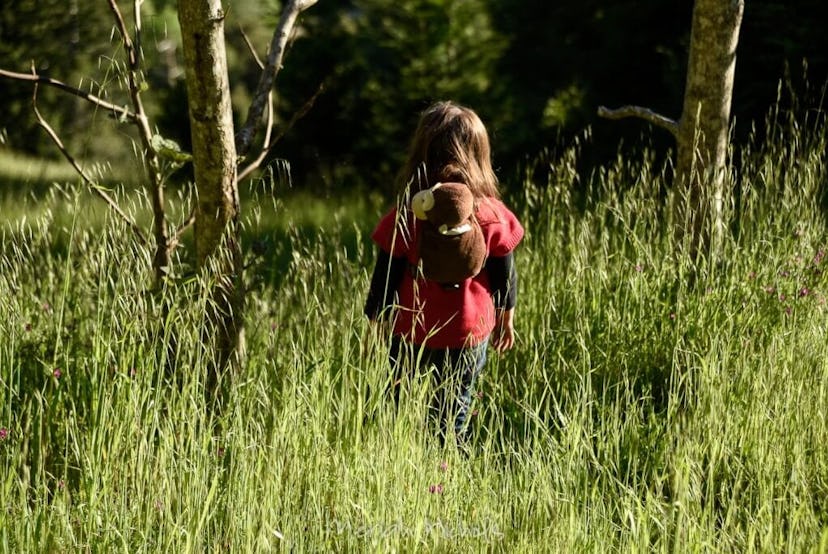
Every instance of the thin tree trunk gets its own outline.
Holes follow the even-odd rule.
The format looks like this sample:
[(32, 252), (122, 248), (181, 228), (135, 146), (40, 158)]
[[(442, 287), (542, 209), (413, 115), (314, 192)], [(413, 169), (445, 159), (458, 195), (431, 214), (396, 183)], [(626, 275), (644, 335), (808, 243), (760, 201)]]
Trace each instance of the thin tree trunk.
[[(236, 153), (224, 37), (224, 14), (220, 0), (179, 0), (179, 20), (181, 28), (187, 86), (197, 198), (195, 214), (195, 244), (198, 266), (215, 280), (213, 304), (207, 315), (208, 336), (216, 350), (216, 374), (239, 361), (243, 342), (243, 292), (241, 282), (242, 265), (239, 232), (239, 201), (236, 183)], [(212, 372), (207, 384), (214, 387), (217, 375)]]
[(267, 61), (264, 67), (247, 115), (247, 120), (240, 130), (236, 144), (239, 156), (247, 156), (253, 139), (261, 125), (261, 119), (276, 77), (281, 68), (290, 35), (300, 13), (317, 3), (317, 0), (286, 0), (280, 20), (272, 39)]
[(676, 183), (684, 198), (676, 221), (679, 244), (687, 247), (690, 258), (695, 261), (700, 252), (709, 252), (711, 245), (711, 230), (714, 245), (723, 231), (723, 205), (730, 113), (739, 33), (745, 0), (696, 0), (694, 6), (689, 57), (683, 108), (677, 135)]
[(667, 130), (675, 137), (677, 144), (674, 185), (679, 193), (675, 208), (675, 225), (676, 253), (694, 262), (698, 261), (699, 255), (714, 252), (724, 231), (724, 218), (725, 178), (731, 103), (736, 60), (736, 51), (744, 6), (744, 0), (695, 0), (693, 11), (690, 48), (682, 114), (677, 122), (639, 106), (627, 106), (617, 109), (608, 109), (602, 106), (597, 110), (600, 116), (612, 119), (639, 117)]

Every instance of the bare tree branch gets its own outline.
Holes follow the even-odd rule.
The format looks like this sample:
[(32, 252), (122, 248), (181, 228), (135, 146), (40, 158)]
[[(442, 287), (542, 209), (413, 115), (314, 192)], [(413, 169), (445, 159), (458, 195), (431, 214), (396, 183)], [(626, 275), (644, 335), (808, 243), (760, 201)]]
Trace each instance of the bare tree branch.
[(272, 92), (268, 96), (268, 104), (267, 123), (265, 135), (262, 146), (262, 151), (268, 150), (272, 144), (271, 142), (274, 119), (273, 97)]
[(152, 146), (152, 131), (141, 98), (141, 89), (138, 82), (138, 77), (140, 73), (139, 40), (141, 30), (140, 9), (141, 0), (134, 0), (133, 6), (136, 34), (136, 42), (131, 38), (116, 0), (108, 0), (109, 5), (115, 19), (129, 63), (127, 74), (129, 92), (136, 117), (135, 122), (144, 152), (147, 173), (151, 182), (150, 191), (153, 214), (153, 221), (155, 244), (155, 250), (153, 264), (157, 281), (161, 281), (168, 274), (171, 263), (168, 232), (165, 209), (164, 190), (164, 181), (158, 156)]
[(118, 29), (122, 39), (122, 41), (127, 52), (130, 71), (136, 71), (138, 66), (138, 61), (134, 47), (130, 36), (126, 27), (125, 21), (121, 13), (116, 0), (108, 0), (108, 2), (115, 18)]
[(37, 100), (38, 84), (35, 82), (32, 100), (33, 110), (39, 125), (44, 129), (63, 155), (94, 193), (104, 200), (117, 215), (121, 217), (134, 232), (142, 244), (147, 245), (147, 240), (140, 228), (120, 207), (105, 190), (92, 180), (65, 147), (61, 140), (54, 130), (45, 120), (40, 113), (37, 106)]
[(267, 139), (265, 145), (257, 158), (244, 168), (238, 171), (237, 181), (241, 181), (261, 165), (264, 160), (273, 148), (294, 126), (298, 121), (308, 113), (321, 93), (324, 91), (324, 84), (320, 84), (319, 88), (313, 95), (292, 117), (285, 127), (284, 126), (268, 145)]
[[(259, 156), (243, 170), (241, 175), (237, 175), (236, 180), (237, 183), (261, 164), (271, 143), (274, 116), (273, 103), (273, 91), (269, 90), (267, 97), (267, 121), (265, 135)], [(241, 34), (250, 52), (260, 69), (264, 70), (265, 66), (259, 57), (252, 43), (246, 33), (240, 28)]]
[[(267, 115), (267, 119), (266, 132), (262, 148), (263, 150), (269, 148), (273, 124), (273, 95), (272, 90), (268, 92), (267, 103), (268, 112)], [(264, 70), (264, 66), (247, 34), (241, 29), (240, 29), (243, 38), (251, 54), (259, 67)]]
[(128, 86), (131, 98), (136, 115), (136, 123), (138, 124), (141, 138), (143, 145), (147, 151), (148, 156), (153, 156), (154, 154), (150, 146), (150, 142), (152, 135), (140, 96), (140, 88), (137, 82), (137, 75), (139, 68), (139, 58), (133, 42), (127, 30), (125, 22), (118, 6), (115, 0), (109, 0), (109, 4), (115, 18), (127, 56), (129, 65), (128, 78)]
[[(133, 0), (133, 15), (135, 23), (135, 29), (134, 46), (137, 57), (141, 55), (142, 42), (141, 39), (142, 34), (141, 11), (140, 7), (144, 0)], [(136, 70), (137, 66), (138, 59), (136, 59)]]
[(267, 61), (256, 90), (245, 123), (236, 136), (236, 148), (238, 156), (245, 156), (249, 151), (252, 141), (261, 125), (261, 120), (268, 94), (272, 89), (276, 77), (282, 66), (282, 62), (289, 37), (300, 13), (315, 4), (318, 0), (288, 0), (273, 36)]
[(125, 107), (115, 105), (98, 97), (54, 79), (40, 75), (34, 72), (28, 74), (24, 73), (18, 73), (0, 69), (0, 77), (4, 77), (16, 80), (27, 81), (37, 84), (45, 84), (62, 90), (84, 99), (97, 106), (113, 112), (116, 116), (135, 122), (138, 116)]
[(272, 144), (271, 142), (274, 114), (272, 92), (268, 94), (267, 109), (268, 107), (266, 132), (262, 146), (258, 156), (245, 167), (238, 170), (236, 178), (237, 183), (245, 178), (262, 164), (268, 153)]
[(615, 109), (609, 109), (603, 106), (598, 107), (598, 116), (615, 120), (631, 117), (637, 117), (645, 120), (658, 127), (665, 129), (677, 138), (679, 128), (678, 123), (649, 109), (638, 106), (628, 106), (630, 105)]

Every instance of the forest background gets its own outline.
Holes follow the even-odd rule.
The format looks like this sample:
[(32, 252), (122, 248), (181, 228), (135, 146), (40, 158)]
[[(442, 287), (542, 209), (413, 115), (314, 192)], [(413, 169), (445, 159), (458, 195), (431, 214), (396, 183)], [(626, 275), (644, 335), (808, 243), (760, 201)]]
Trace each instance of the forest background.
[[(596, 118), (597, 106), (642, 105), (669, 116), (679, 113), (684, 86), (692, 7), (691, 0), (601, 2), (589, 0), (401, 0), (322, 1), (302, 15), (286, 64), (277, 82), (277, 128), (286, 123), (324, 85), (310, 112), (283, 139), (273, 156), (290, 164), (292, 185), (329, 193), (362, 187), (390, 191), (419, 111), (435, 99), (452, 99), (477, 109), (492, 134), (495, 160), (500, 179), (508, 182), (547, 153), (557, 151), (587, 128), (593, 138), (578, 160), (584, 172), (616, 156), (619, 147), (639, 149), (643, 141), (663, 154), (673, 138), (638, 121), (610, 122)], [(828, 39), (824, 32), (825, 10), (820, 0), (751, 0), (746, 6), (739, 42), (733, 106), (734, 140), (743, 142), (779, 98), (779, 82), (793, 89), (795, 98), (807, 95), (805, 80), (817, 95), (828, 74)], [(0, 67), (19, 72), (36, 72), (127, 104), (127, 90), (116, 82), (111, 63), (119, 47), (106, 2), (26, 0), (0, 12)], [(189, 151), (189, 124), (175, 1), (147, 0), (143, 2), (144, 50), (150, 94), (144, 95), (148, 113), (160, 133)], [(134, 158), (130, 143), (118, 137), (130, 131), (83, 100), (55, 90), (41, 90), (39, 105), (74, 153), (83, 158), (109, 161), (114, 167)], [(281, 11), (278, 1), (235, 0), (229, 7), (226, 24), (229, 72), (238, 127), (260, 74), (244, 38), (262, 55)], [(0, 149), (52, 159), (60, 156), (31, 113), (31, 84), (5, 80), (0, 88)]]

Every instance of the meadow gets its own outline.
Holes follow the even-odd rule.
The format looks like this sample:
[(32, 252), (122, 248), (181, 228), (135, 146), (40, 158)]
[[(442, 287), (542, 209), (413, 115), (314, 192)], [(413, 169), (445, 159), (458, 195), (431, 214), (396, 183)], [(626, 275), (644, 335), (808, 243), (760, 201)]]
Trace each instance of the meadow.
[[(219, 414), (206, 410), (202, 388), (211, 353), (201, 343), (199, 330), (207, 294), (182, 260), (175, 284), (163, 292), (151, 292), (150, 252), (132, 242), (128, 230), (82, 187), (64, 184), (37, 195), (5, 191), (0, 200), (0, 552), (415, 552), (828, 552), (828, 258), (826, 132), (823, 119), (811, 117), (771, 116), (762, 137), (735, 151), (726, 212), (731, 226), (716, 255), (695, 265), (674, 256), (666, 169), (648, 152), (622, 157), (584, 179), (576, 169), (581, 143), (537, 163), (516, 179), (503, 178), (504, 194), (528, 230), (516, 256), (520, 278), (516, 349), (503, 355), (491, 354), (473, 408), (474, 439), (468, 456), (434, 440), (424, 423), (428, 383), (415, 379), (396, 412), (382, 392), (388, 380), (385, 337), (370, 333), (361, 309), (375, 253), (367, 237), (385, 202), (372, 195), (325, 199), (275, 186), (249, 192), (245, 200), (245, 245), (257, 245), (248, 268), (247, 359), (243, 371), (227, 378), (227, 408)], [(132, 211), (147, 211), (139, 194), (119, 192)]]

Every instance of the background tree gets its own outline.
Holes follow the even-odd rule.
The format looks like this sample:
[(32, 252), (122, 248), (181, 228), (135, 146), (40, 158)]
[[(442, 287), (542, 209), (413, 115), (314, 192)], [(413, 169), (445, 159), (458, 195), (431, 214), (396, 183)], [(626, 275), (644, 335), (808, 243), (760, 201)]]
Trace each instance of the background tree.
[[(141, 95), (147, 87), (142, 66), (142, 17), (140, 0), (133, 2), (131, 31), (115, 0), (108, 0), (122, 47), (124, 61), (122, 74), (132, 109), (122, 107), (97, 96), (37, 73), (35, 68), (28, 75), (0, 69), (0, 76), (34, 84), (35, 92), (42, 83), (67, 92), (113, 114), (117, 119), (132, 123), (139, 135), (138, 150), (144, 164), (147, 191), (153, 204), (154, 240), (153, 266), (158, 287), (165, 286), (170, 267), (172, 249), (178, 245), (185, 229), (195, 223), (196, 266), (206, 274), (214, 284), (213, 302), (205, 320), (205, 336), (216, 348), (216, 360), (209, 384), (212, 390), (217, 380), (217, 372), (240, 360), (243, 350), (243, 262), (240, 240), (237, 156), (224, 39), (224, 13), (220, 0), (200, 1), (180, 0), (178, 8), (187, 83), (192, 155), (182, 152), (176, 143), (153, 132)], [(317, 0), (288, 0), (271, 42), (271, 52), (262, 68), (262, 76), (248, 114), (248, 123), (241, 129), (243, 152), (250, 151), (259, 128), (266, 127), (262, 153), (272, 148), (272, 116), (262, 123), (263, 112), (272, 114), (271, 93), (274, 78), (283, 61), (288, 39), (292, 33), (299, 14)], [(165, 181), (163, 167), (163, 158), (171, 159), (175, 166), (192, 160), (195, 175), (196, 205), (192, 215), (170, 237), (164, 195)], [(108, 202), (113, 209), (130, 224), (141, 241), (146, 242), (143, 232), (83, 168), (38, 110), (35, 96), (34, 110), (37, 120), (88, 185)], [(262, 163), (264, 156), (260, 155), (247, 163), (241, 173), (248, 174)]]
[[(192, 144), (192, 154), (197, 195), (195, 212), (195, 247), (198, 268), (211, 267), (217, 283), (212, 305), (208, 307), (207, 324), (211, 332), (207, 335), (214, 337), (219, 358), (214, 366), (216, 370), (227, 366), (233, 354), (240, 354), (243, 334), (243, 286), (241, 279), (243, 267), (239, 231), (239, 202), (234, 131), (224, 38), (224, 12), (220, 0), (179, 0), (178, 16), (181, 28)], [(217, 371), (212, 371), (209, 388), (216, 388)], [(224, 241), (226, 248), (220, 248)]]
[[(222, 370), (243, 355), (243, 327), (244, 285), (242, 281), (243, 259), (240, 242), (237, 144), (234, 130), (224, 33), (225, 14), (220, 0), (179, 0), (179, 17), (184, 54), (197, 200), (195, 214), (195, 242), (198, 267), (210, 271), (217, 283), (213, 306), (208, 315), (208, 324), (215, 338), (218, 356), (216, 368)], [(260, 128), (276, 75), (281, 68), (288, 41), (300, 13), (314, 4), (317, 0), (287, 0), (272, 40), (269, 53), (247, 115), (247, 121), (238, 132), (238, 149), (241, 156), (248, 153)], [(267, 138), (263, 150), (270, 147)], [(253, 164), (261, 163), (262, 159), (256, 159)]]
[(609, 118), (640, 117), (666, 129), (675, 136), (677, 145), (675, 172), (675, 184), (685, 192), (683, 206), (676, 224), (680, 231), (680, 243), (685, 242), (692, 260), (709, 246), (710, 226), (722, 229), (722, 199), (726, 166), (730, 116), (739, 32), (744, 8), (744, 0), (696, 0), (694, 8), (688, 66), (682, 113), (678, 122), (639, 106), (628, 106), (614, 110), (599, 107), (599, 114)]

